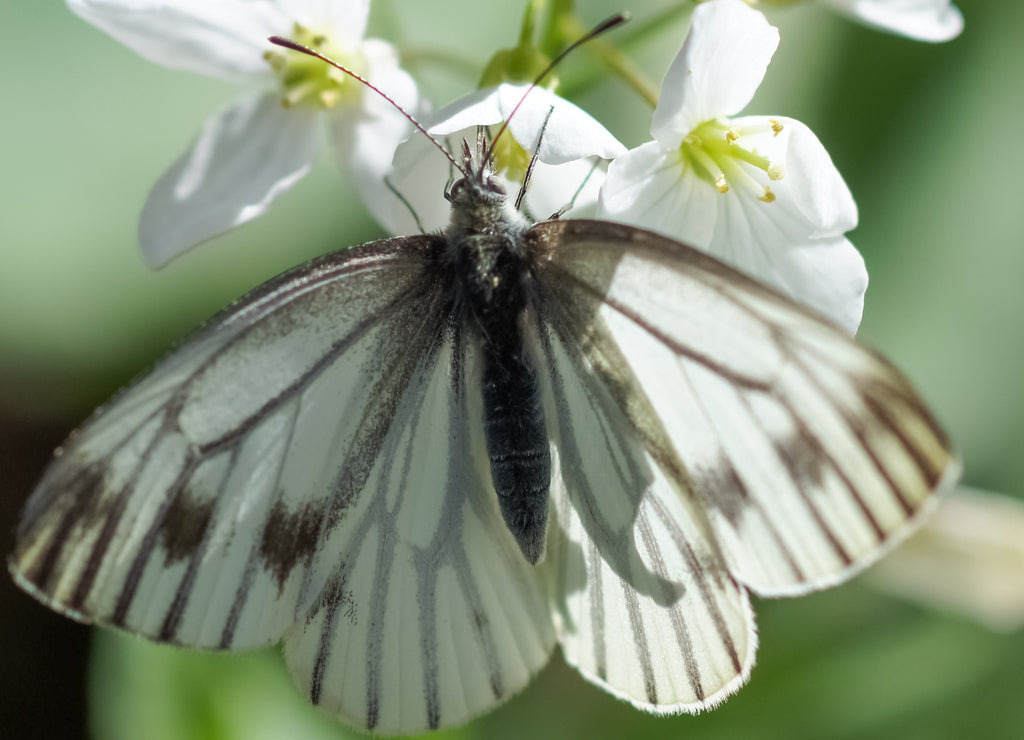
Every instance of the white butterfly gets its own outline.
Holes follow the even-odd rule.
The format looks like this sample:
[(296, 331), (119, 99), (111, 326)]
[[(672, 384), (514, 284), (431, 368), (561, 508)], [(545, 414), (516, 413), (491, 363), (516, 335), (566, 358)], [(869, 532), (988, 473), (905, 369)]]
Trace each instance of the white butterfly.
[(757, 641), (748, 594), (791, 595), (834, 584), (869, 564), (919, 517), (931, 493), (957, 476), (946, 439), (901, 373), (822, 318), (699, 251), (637, 228), (594, 220), (525, 222), (489, 173), (466, 155), (466, 177), (452, 187), (453, 221), (446, 233), (387, 239), (321, 257), (259, 287), (215, 317), (147, 375), (99, 410), (61, 447), (24, 510), (9, 568), (20, 585), (50, 607), (83, 622), (111, 625), (163, 642), (202, 648), (245, 649), (283, 641), (286, 661), (311, 701), (360, 727), (388, 735), (463, 723), (517, 693), (548, 660), (556, 643), (587, 678), (649, 712), (697, 711), (715, 705), (747, 681)]

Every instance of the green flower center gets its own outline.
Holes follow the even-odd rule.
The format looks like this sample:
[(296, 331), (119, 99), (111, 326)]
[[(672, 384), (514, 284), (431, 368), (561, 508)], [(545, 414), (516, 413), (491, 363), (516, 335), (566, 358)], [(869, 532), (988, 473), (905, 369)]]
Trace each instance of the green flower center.
[[(362, 92), (360, 83), (334, 67), (316, 58), (288, 49), (279, 48), (264, 53), (264, 58), (281, 79), (282, 87), (282, 105), (287, 108), (299, 105), (311, 105), (324, 110), (332, 108), (342, 102), (348, 102), (358, 98)], [(357, 73), (361, 73), (366, 61), (360, 55), (350, 55), (331, 43), (327, 36), (315, 33), (295, 23), (290, 40), (318, 51)]]
[(782, 168), (754, 149), (744, 147), (738, 142), (745, 136), (763, 133), (769, 130), (776, 137), (783, 129), (782, 123), (771, 119), (766, 126), (736, 127), (715, 119), (702, 123), (685, 136), (680, 147), (680, 154), (685, 164), (692, 168), (698, 176), (712, 184), (722, 193), (728, 193), (731, 187), (741, 187), (755, 193), (757, 198), (770, 204), (776, 198), (770, 187), (760, 184), (750, 171), (755, 169), (764, 172), (770, 180), (780, 180), (783, 176)]
[[(531, 156), (515, 139), (507, 129), (496, 142), (492, 153), (495, 171), (503, 173), (509, 181), (522, 183), (530, 161)], [(500, 125), (492, 127), (492, 135), (497, 133)]]

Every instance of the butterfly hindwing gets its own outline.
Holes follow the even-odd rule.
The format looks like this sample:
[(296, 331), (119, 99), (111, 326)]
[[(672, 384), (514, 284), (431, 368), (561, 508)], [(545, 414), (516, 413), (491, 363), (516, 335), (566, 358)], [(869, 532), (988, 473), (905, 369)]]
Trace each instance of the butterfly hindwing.
[(589, 367), (602, 376), (649, 452), (665, 469), (686, 503), (705, 511), (730, 571), (741, 583), (764, 595), (794, 594), (835, 583), (875, 559), (885, 546), (906, 532), (934, 491), (956, 475), (947, 440), (901, 373), (877, 354), (858, 346), (843, 332), (820, 317), (697, 250), (645, 231), (606, 222), (566, 221), (537, 224), (532, 233), (548, 256), (539, 262), (539, 280), (589, 353)]
[(440, 345), (417, 353), (421, 361), (397, 408), (402, 423), (389, 430), (369, 472), (364, 495), (333, 534), (329, 550), (334, 560), (320, 565), (332, 569), (331, 581), (305, 623), (285, 639), (285, 654), (294, 675), (308, 688), (312, 701), (355, 724), (386, 734), (418, 732), (465, 722), (519, 691), (549, 658), (555, 639), (542, 584), (504, 525), (490, 480), (479, 388), (478, 343), (467, 340), (457, 326), (446, 332)]
[(743, 684), (752, 666), (756, 647), (754, 620), (746, 590), (732, 578), (697, 502), (684, 498), (628, 421), (614, 398), (614, 384), (592, 371), (591, 351), (557, 307), (550, 307), (550, 332), (540, 332), (550, 392), (546, 407), (557, 448), (557, 464), (552, 483), (553, 521), (549, 526), (550, 580), (560, 639), (567, 661), (616, 695), (652, 712), (696, 711), (716, 704)]

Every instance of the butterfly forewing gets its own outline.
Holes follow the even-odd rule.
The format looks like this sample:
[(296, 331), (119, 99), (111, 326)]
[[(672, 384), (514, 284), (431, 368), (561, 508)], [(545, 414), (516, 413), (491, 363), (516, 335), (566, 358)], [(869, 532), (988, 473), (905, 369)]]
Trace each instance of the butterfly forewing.
[(621, 408), (688, 505), (698, 503), (707, 516), (731, 572), (740, 582), (765, 595), (797, 593), (837, 581), (876, 558), (886, 544), (903, 534), (936, 489), (956, 476), (948, 442), (902, 374), (877, 354), (857, 346), (845, 333), (762, 285), (689, 247), (638, 229), (603, 222), (569, 221), (538, 224), (533, 233), (549, 249), (538, 270), (539, 279), (590, 357), (589, 369), (606, 379)]
[(251, 646), (277, 641), (322, 587), (320, 569), (312, 567), (322, 538), (346, 503), (340, 483), (353, 473), (349, 462), (374, 443), (366, 418), (388, 417), (389, 401), (403, 382), (402, 338), (411, 339), (423, 325), (426, 305), (439, 313), (443, 296), (425, 279), (428, 267), (423, 255), (431, 238), (419, 237), (374, 245), (318, 261), (265, 285), (224, 312), (140, 381), (98, 412), (63, 446), (27, 505), (11, 566), (20, 583), (53, 607), (89, 622), (111, 623), (158, 640), (206, 647)]

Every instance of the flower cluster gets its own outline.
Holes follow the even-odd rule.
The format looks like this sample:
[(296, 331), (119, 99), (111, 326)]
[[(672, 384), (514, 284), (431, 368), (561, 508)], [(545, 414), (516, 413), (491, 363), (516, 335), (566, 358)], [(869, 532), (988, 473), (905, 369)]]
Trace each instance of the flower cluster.
[(320, 146), (321, 130), (326, 124), (339, 157), (347, 163), (368, 208), (377, 218), (388, 195), (384, 181), (394, 150), (411, 129), (408, 120), (386, 101), (342, 73), (314, 59), (275, 48), (266, 41), (270, 35), (281, 35), (320, 49), (378, 86), (403, 108), (415, 115), (422, 107), (413, 77), (399, 67), (397, 50), (385, 41), (364, 38), (370, 0), (216, 0), (68, 0), (70, 9), (148, 59), (168, 67), (195, 72), (242, 85), (247, 90), (223, 110), (210, 116), (189, 148), (155, 183), (143, 208), (138, 231), (143, 254), (150, 266), (161, 266), (189, 248), (264, 213), (273, 201), (306, 175)]
[[(498, 127), (523, 100), (494, 159), (499, 173), (513, 184), (521, 183), (530, 157), (536, 154), (536, 168), (524, 209), (535, 218), (597, 216), (649, 228), (700, 247), (819, 310), (853, 333), (860, 321), (868, 275), (858, 252), (844, 236), (858, 221), (854, 200), (821, 143), (804, 124), (783, 116), (735, 116), (753, 97), (779, 41), (778, 31), (757, 11), (740, 0), (716, 0), (697, 5), (685, 43), (666, 75), (651, 125), (652, 141), (627, 151), (604, 127), (554, 92), (539, 88), (524, 97), (526, 86), (513, 80), (481, 89), (443, 108), (426, 122), (431, 134), (451, 143), (474, 137), (477, 126)], [(409, 114), (423, 117), (429, 109), (390, 43), (365, 37), (370, 0), (68, 0), (71, 10), (154, 62), (235, 82), (247, 87), (237, 100), (208, 118), (189, 149), (157, 180), (144, 206), (139, 225), (140, 246), (148, 264), (159, 267), (193, 246), (260, 215), (309, 171), (326, 127), (338, 162), (354, 179), (366, 207), (382, 226), (396, 234), (441, 228), (448, 219), (443, 187), (449, 176), (444, 160), (427, 151), (432, 147), (384, 97), (324, 62), (267, 44), (266, 37), (277, 34), (319, 50), (368, 80)], [(957, 35), (963, 22), (947, 0), (908, 3), (901, 0), (822, 0), (865, 22), (920, 39), (939, 40)], [(487, 77), (502, 79), (493, 61)], [(536, 148), (543, 121), (551, 122)], [(762, 8), (786, 3), (764, 0)]]

